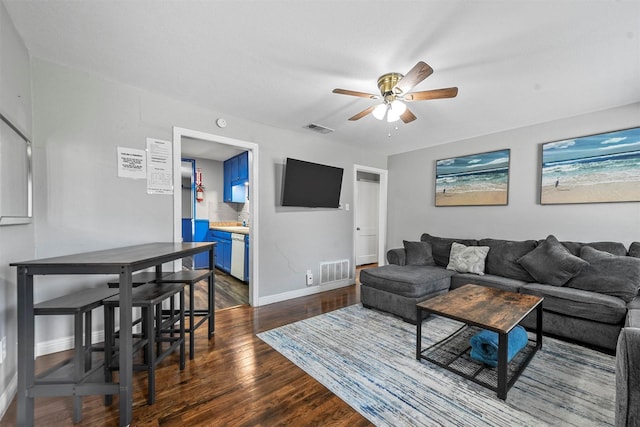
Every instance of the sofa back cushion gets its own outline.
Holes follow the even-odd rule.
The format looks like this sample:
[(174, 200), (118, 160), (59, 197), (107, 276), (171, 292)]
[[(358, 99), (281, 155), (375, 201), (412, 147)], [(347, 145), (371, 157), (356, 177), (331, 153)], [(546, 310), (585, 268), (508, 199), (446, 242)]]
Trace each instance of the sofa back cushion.
[(477, 241), (473, 239), (441, 238), (424, 233), (419, 240), (430, 243), (432, 248), (432, 255), (436, 265), (446, 267), (449, 263), (450, 252), (452, 243), (455, 242), (468, 246), (477, 246)]
[(584, 269), (575, 277), (568, 282), (566, 286), (613, 296), (620, 298), (628, 303), (632, 301), (638, 294), (640, 287), (640, 258), (625, 256), (618, 256), (602, 251), (597, 250), (589, 246), (584, 246), (581, 250), (580, 257), (590, 263), (589, 266)]
[(640, 242), (632, 242), (629, 248), (628, 255), (629, 256), (640, 258)]
[(576, 256), (580, 256), (581, 248), (584, 246), (588, 246), (601, 251), (607, 252), (611, 254), (619, 256), (623, 256), (627, 255), (627, 251), (623, 243), (617, 242), (592, 242), (588, 243), (578, 242), (564, 241), (560, 243), (562, 243), (572, 254)]
[(482, 239), (478, 241), (478, 246), (488, 246), (490, 249), (488, 253), (485, 265), (485, 272), (491, 274), (528, 282), (535, 282), (535, 279), (516, 261), (529, 252), (530, 252), (538, 245), (536, 240), (516, 241), (492, 239)]

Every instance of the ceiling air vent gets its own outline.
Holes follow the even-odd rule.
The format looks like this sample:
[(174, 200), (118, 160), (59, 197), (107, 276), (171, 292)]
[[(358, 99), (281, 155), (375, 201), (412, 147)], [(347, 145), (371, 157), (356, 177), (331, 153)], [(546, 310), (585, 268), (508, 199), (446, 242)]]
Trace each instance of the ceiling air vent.
[(319, 133), (326, 134), (333, 132), (334, 132), (334, 129), (332, 129), (313, 123), (308, 124), (310, 125), (304, 126), (307, 128), (314, 131)]

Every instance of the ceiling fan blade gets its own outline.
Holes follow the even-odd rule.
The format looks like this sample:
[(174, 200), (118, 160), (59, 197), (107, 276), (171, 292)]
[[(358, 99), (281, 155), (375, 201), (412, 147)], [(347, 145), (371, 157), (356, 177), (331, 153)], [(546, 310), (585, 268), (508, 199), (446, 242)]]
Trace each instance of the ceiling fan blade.
[(419, 61), (396, 85), (393, 89), (394, 94), (401, 94), (409, 92), (415, 86), (426, 78), (433, 73), (433, 69), (429, 65), (422, 61)]
[(381, 97), (378, 95), (355, 91), (337, 88), (332, 91), (334, 93), (353, 96), (366, 98), (373, 99), (377, 99)]
[(438, 89), (425, 91), (410, 93), (404, 96), (404, 100), (409, 102), (414, 101), (429, 100), (433, 99), (450, 98), (456, 97), (458, 93), (458, 87), (451, 87), (449, 88)]
[(404, 113), (400, 116), (401, 119), (405, 124), (413, 121), (416, 120), (417, 117), (407, 108)]
[(369, 114), (375, 109), (376, 105), (369, 107), (366, 109), (348, 119), (351, 121), (355, 121), (360, 119), (363, 117), (364, 117)]

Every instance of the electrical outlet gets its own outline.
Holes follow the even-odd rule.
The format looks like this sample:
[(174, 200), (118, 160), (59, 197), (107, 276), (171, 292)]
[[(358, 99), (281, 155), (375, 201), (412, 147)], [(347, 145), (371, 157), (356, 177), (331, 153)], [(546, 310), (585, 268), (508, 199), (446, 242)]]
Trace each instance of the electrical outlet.
[(312, 286), (313, 284), (313, 274), (311, 270), (307, 270), (306, 275), (306, 285), (308, 286)]

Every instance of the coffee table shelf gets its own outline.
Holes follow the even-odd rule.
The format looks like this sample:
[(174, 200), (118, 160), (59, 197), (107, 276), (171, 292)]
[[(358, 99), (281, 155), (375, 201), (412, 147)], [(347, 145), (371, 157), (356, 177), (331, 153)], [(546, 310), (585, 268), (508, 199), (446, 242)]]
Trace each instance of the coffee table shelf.
[[(447, 337), (422, 350), (420, 354), (420, 358), (452, 372), (489, 389), (498, 393), (498, 370), (483, 363), (471, 358), (470, 353), (471, 349), (470, 342), (471, 337), (482, 330), (475, 326), (464, 325)], [(507, 369), (507, 391), (510, 389), (531, 360), (537, 349), (535, 340), (531, 339), (531, 333), (527, 344), (521, 351), (517, 353), (509, 363)]]
[[(424, 359), (497, 392), (498, 398), (506, 401), (508, 391), (532, 358), (535, 353), (542, 345), (542, 297), (506, 291), (473, 284), (466, 284), (447, 293), (428, 299), (417, 304), (417, 319), (423, 319), (423, 312), (459, 321), (467, 325), (424, 351), (422, 347), (422, 321), (417, 321), (416, 340), (416, 360)], [(497, 367), (493, 369), (485, 369), (480, 362), (476, 362), (470, 358), (470, 338), (482, 328), (494, 332), (498, 335), (498, 348)], [(508, 362), (508, 350), (509, 333), (526, 317), (534, 311), (536, 318), (535, 343), (529, 337), (527, 346), (512, 361)]]

